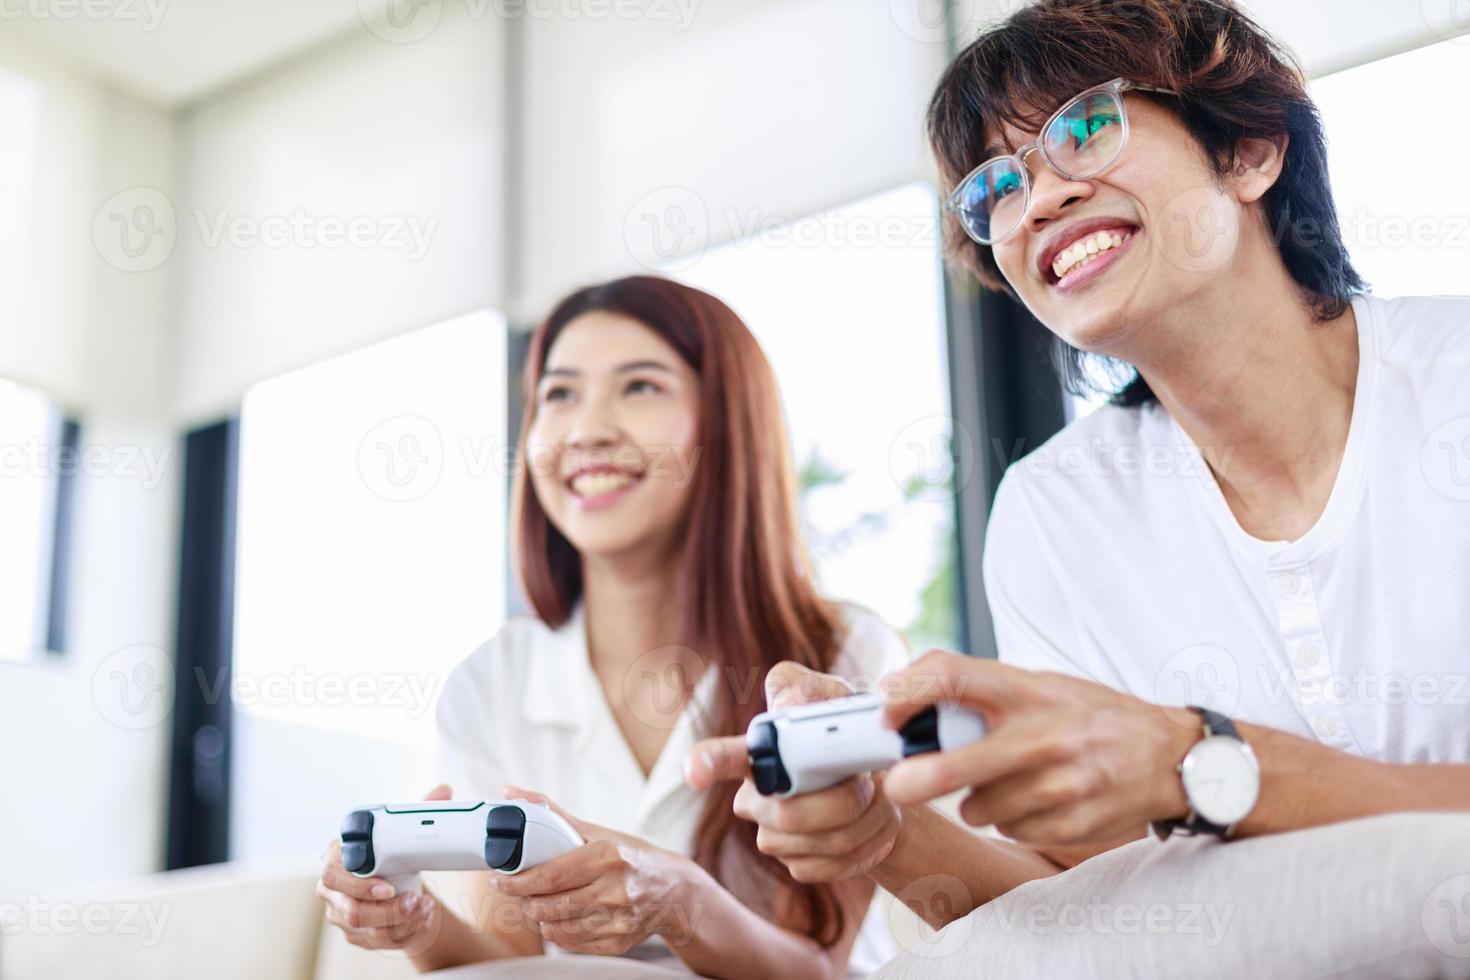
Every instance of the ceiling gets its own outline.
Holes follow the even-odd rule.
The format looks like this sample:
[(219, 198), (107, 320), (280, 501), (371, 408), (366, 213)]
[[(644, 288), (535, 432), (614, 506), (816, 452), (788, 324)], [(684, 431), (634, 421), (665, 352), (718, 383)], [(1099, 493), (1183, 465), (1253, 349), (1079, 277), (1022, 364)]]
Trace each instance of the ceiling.
[[(14, 0), (0, 29), (139, 99), (167, 109), (180, 108), (255, 72), (364, 25), (360, 9), (374, 10), (370, 0), (111, 0), (103, 5), (90, 0)], [(111, 11), (109, 17), (93, 18), (77, 15), (91, 6)]]
[[(2, 30), (144, 101), (170, 110), (186, 106), (236, 81), (326, 41), (363, 28), (365, 17), (383, 21), (390, 3), (441, 4), (449, 0), (110, 0), (102, 6), (113, 14), (103, 18), (76, 16), (97, 0), (18, 0), (10, 4)], [(1459, 0), (1242, 0), (1246, 8), (1266, 27), (1295, 48), (1311, 75), (1319, 75), (1470, 31), (1470, 21), (1455, 17)], [(958, 8), (974, 14), (1013, 8), (1019, 0), (949, 0)], [(743, 3), (749, 0), (701, 0), (707, 3)], [(888, 0), (892, 2), (933, 3), (929, 0)]]

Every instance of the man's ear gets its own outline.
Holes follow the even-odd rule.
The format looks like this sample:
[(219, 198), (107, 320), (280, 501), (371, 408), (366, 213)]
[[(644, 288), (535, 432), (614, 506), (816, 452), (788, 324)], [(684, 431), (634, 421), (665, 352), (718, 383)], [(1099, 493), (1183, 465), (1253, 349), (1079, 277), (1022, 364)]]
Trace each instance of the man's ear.
[(1237, 145), (1233, 167), (1227, 178), (1241, 203), (1252, 203), (1263, 197), (1279, 178), (1284, 166), (1286, 152), (1289, 145), (1289, 136), (1283, 134), (1276, 138), (1252, 138), (1243, 140)]

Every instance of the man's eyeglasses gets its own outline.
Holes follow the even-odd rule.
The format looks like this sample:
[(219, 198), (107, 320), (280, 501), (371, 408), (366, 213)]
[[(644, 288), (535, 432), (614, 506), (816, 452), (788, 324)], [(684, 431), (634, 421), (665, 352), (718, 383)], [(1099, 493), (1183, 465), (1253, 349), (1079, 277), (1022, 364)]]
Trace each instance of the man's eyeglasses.
[(988, 159), (962, 179), (945, 203), (945, 211), (953, 211), (969, 236), (981, 245), (993, 245), (1018, 230), (1029, 210), (1031, 202), (1031, 182), (1024, 159), (1038, 149), (1048, 167), (1068, 180), (1084, 180), (1098, 176), (1119, 159), (1128, 138), (1128, 119), (1122, 93), (1131, 90), (1176, 94), (1166, 90), (1137, 85), (1120, 78), (1080, 93), (1055, 113), (1041, 129), (1041, 136), (1010, 154)]

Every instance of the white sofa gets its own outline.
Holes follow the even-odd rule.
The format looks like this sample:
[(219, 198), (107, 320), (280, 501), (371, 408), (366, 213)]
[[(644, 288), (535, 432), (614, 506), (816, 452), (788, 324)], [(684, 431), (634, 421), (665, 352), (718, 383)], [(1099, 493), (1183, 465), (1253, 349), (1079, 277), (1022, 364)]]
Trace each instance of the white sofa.
[(312, 858), (247, 866), (226, 864), (151, 875), (138, 879), (21, 898), (0, 894), (0, 977), (28, 980), (129, 980), (209, 977), (214, 980), (398, 980), (415, 972), (400, 955), (359, 950), (344, 941), (338, 931), (328, 927), (314, 889), (320, 866)]
[[(254, 864), (233, 863), (148, 875), (136, 879), (20, 899), (0, 893), (0, 980), (252, 980), (398, 980), (419, 975), (399, 953), (364, 950), (347, 943), (338, 929), (325, 922), (322, 903), (314, 892), (321, 865), (313, 856)], [(492, 980), (509, 977), (548, 980), (588, 977), (629, 980), (691, 976), (681, 969), (633, 961), (591, 957), (538, 958), (464, 967), (431, 975), (449, 980)], [(915, 916), (884, 895), (882, 908), (902, 933), (914, 934)]]

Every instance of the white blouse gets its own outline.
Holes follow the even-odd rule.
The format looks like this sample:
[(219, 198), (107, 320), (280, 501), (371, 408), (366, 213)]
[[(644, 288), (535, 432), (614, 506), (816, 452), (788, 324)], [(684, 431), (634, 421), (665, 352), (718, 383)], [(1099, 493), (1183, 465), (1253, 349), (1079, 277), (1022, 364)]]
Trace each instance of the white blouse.
[[(702, 729), (721, 671), (706, 669), (646, 778), (615, 720), (588, 656), (584, 610), (579, 606), (567, 623), (555, 631), (533, 617), (516, 617), (454, 669), (446, 683), (437, 706), (441, 775), (457, 799), (497, 798), (506, 783), (542, 793), (579, 818), (646, 840), (657, 847), (688, 855), (704, 797), (684, 782), (684, 759), (695, 742), (709, 734)], [(848, 633), (833, 671), (861, 688), (906, 665), (912, 657), (901, 635), (873, 612), (842, 602), (838, 607)], [(885, 918), (871, 907), (850, 959), (850, 971), (864, 976), (892, 957), (895, 945)]]

